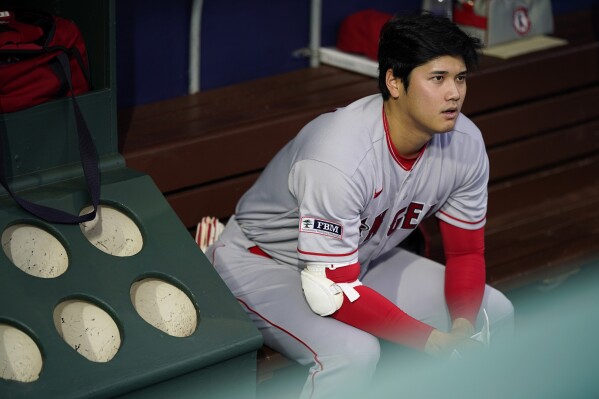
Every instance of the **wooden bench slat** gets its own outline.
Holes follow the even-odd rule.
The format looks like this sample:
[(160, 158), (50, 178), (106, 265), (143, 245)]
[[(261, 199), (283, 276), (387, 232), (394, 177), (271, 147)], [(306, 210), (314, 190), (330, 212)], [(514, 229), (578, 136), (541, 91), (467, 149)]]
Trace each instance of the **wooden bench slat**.
[[(487, 235), (486, 252), (489, 259), (488, 270), (500, 267), (505, 263), (516, 261), (527, 254), (549, 250), (566, 242), (578, 240), (588, 235), (599, 234), (599, 189), (587, 190), (584, 192), (595, 196), (585, 201), (580, 201), (568, 209), (563, 208), (560, 201), (555, 201), (551, 206), (528, 211), (537, 211), (534, 224), (520, 222), (518, 215), (514, 215), (512, 223), (501, 228), (489, 231)], [(595, 250), (599, 250), (599, 242)]]
[(599, 177), (599, 156), (596, 155), (549, 169), (508, 181), (489, 185), (488, 228), (492, 228), (494, 223), (504, 223), (503, 216), (508, 217), (518, 209), (526, 209), (537, 206), (542, 203), (556, 197), (560, 197), (563, 193), (577, 190), (585, 186), (597, 186)]
[(488, 281), (501, 290), (509, 290), (521, 287), (548, 277), (555, 276), (568, 272), (575, 268), (588, 264), (590, 259), (597, 260), (597, 251), (590, 248), (596, 247), (599, 236), (595, 230), (595, 234), (581, 236), (574, 240), (564, 241), (558, 246), (553, 246), (520, 258), (513, 262), (497, 267), (488, 269), (487, 274)]
[(194, 228), (204, 215), (215, 216), (219, 218), (227, 218), (233, 214), (238, 200), (243, 194), (255, 181), (261, 172), (257, 172), (246, 175), (206, 185), (192, 189), (170, 194), (166, 194), (166, 198), (170, 205), (187, 228)]
[[(350, 73), (339, 73), (330, 67), (325, 66), (317, 68), (308, 68), (283, 75), (251, 82), (167, 101), (163, 108), (158, 104), (151, 104), (137, 107), (131, 116), (128, 128), (130, 133), (122, 150), (128, 152), (168, 140), (169, 141), (185, 140), (199, 136), (208, 135), (237, 126), (242, 126), (264, 120), (270, 120), (285, 116), (306, 109), (331, 109), (366, 94), (376, 92), (376, 81), (371, 78)], [(319, 79), (311, 79), (315, 70), (327, 71)], [(193, 101), (202, 96), (203, 101)]]
[[(345, 75), (338, 75), (336, 69), (331, 67), (322, 68), (307, 68), (232, 85), (200, 92), (195, 94), (182, 96), (134, 107), (133, 110), (137, 119), (142, 120), (155, 118), (159, 115), (171, 112), (182, 112), (199, 108), (209, 112), (222, 112), (221, 105), (236, 105), (230, 103), (240, 95), (248, 96), (252, 99), (257, 98), (258, 100), (270, 97), (275, 93), (279, 96), (293, 96), (293, 90), (283, 94), (280, 89), (296, 86), (301, 90), (310, 91), (319, 90), (323, 87), (332, 88), (341, 85), (351, 84), (351, 80), (361, 80), (365, 78), (355, 74)], [(236, 107), (253, 106), (253, 102), (239, 102)], [(299, 82), (303, 83), (298, 86)]]
[[(251, 125), (239, 132), (231, 132), (212, 138), (207, 138), (164, 146), (158, 151), (139, 152), (128, 156), (127, 165), (134, 169), (142, 170), (151, 175), (162, 192), (169, 192), (187, 188), (192, 188), (200, 184), (234, 176), (263, 168), (279, 149), (292, 138), (311, 116), (298, 114), (288, 120), (282, 120), (272, 121), (265, 125)], [(163, 167), (168, 164), (168, 168)]]
[[(489, 209), (485, 231), (487, 268), (494, 271), (488, 275), (488, 282), (495, 284), (501, 283), (504, 288), (525, 280), (521, 278), (522, 274), (517, 268), (535, 267), (551, 263), (559, 263), (560, 259), (566, 261), (568, 257), (566, 252), (559, 252), (560, 245), (564, 245), (572, 251), (571, 256), (581, 258), (599, 256), (599, 241), (588, 241), (589, 229), (595, 235), (598, 227), (595, 215), (599, 206), (599, 156), (593, 156), (588, 158), (490, 186)], [(428, 239), (427, 256), (441, 263), (445, 262), (440, 234), (435, 217), (424, 220), (422, 226)], [(543, 235), (560, 228), (559, 223), (566, 224), (569, 236), (555, 233), (548, 238)], [(555, 213), (565, 212), (564, 220), (553, 226)], [(523, 263), (519, 260), (526, 257), (542, 263)], [(573, 246), (569, 240), (582, 241), (579, 247)], [(535, 240), (525, 241), (534, 236), (540, 242), (535, 244)], [(534, 247), (551, 243), (548, 247)], [(534, 278), (538, 274), (531, 274), (529, 278)]]
[[(550, 240), (540, 236), (515, 242), (509, 245), (509, 239), (503, 241), (503, 248), (488, 249), (494, 246), (499, 238), (495, 235), (486, 235), (487, 283), (492, 285), (502, 290), (514, 289), (538, 280), (546, 276), (559, 274), (575, 266), (597, 258), (597, 242), (599, 242), (599, 220), (595, 214), (591, 219), (585, 219), (582, 225), (588, 227), (580, 229), (580, 225), (572, 224), (548, 231), (553, 235)], [(436, 221), (429, 219), (424, 225), (432, 235), (430, 236), (435, 244), (440, 242)], [(428, 254), (429, 258), (443, 263), (444, 259), (441, 246), (436, 244)], [(528, 224), (524, 230), (514, 229), (510, 232), (503, 232), (504, 236), (510, 234), (517, 238), (519, 233), (533, 232), (535, 226)]]
[(472, 118), (482, 132), (484, 137), (486, 146), (491, 149), (498, 145), (507, 143), (548, 131), (559, 129), (599, 118), (599, 85), (556, 96), (491, 112), (476, 116)]
[(259, 383), (272, 378), (275, 372), (280, 369), (286, 367), (297, 364), (296, 363), (288, 359), (281, 354), (266, 346), (263, 346), (258, 352), (259, 366), (257, 372), (257, 382)]
[(491, 167), (490, 172), (490, 182), (515, 176), (519, 176), (543, 168), (551, 167), (557, 164), (577, 158), (581, 158), (589, 154), (596, 153), (599, 149), (599, 120), (534, 137), (527, 140), (514, 143), (488, 150)]
[[(513, 104), (534, 100), (599, 83), (599, 42), (592, 42), (575, 47), (566, 46), (548, 51), (534, 53), (522, 58), (520, 62), (505, 63), (492, 67), (487, 68), (469, 78), (468, 97), (471, 100), (476, 97), (476, 101), (465, 101), (463, 109), (464, 113), (473, 117), (482, 112), (486, 112)], [(560, 73), (556, 71), (572, 71), (572, 65), (576, 65), (576, 73)]]

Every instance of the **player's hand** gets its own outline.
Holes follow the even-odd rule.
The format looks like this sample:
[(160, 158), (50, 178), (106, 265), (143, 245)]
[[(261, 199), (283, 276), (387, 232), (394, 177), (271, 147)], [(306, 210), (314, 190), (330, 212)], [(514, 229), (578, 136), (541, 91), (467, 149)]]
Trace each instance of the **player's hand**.
[(474, 335), (475, 331), (474, 327), (468, 319), (462, 318), (456, 318), (453, 322), (451, 332), (451, 334), (456, 335), (462, 337), (470, 337)]
[(451, 333), (447, 333), (437, 330), (433, 330), (430, 335), (425, 346), (424, 351), (436, 357), (449, 357), (456, 349), (460, 354), (465, 354), (481, 350), (485, 346), (480, 342), (470, 338)]
[(452, 352), (452, 350), (456, 348), (458, 342), (461, 338), (457, 336), (434, 329), (431, 333), (425, 345), (424, 351), (434, 356), (438, 356), (442, 357), (446, 356)]

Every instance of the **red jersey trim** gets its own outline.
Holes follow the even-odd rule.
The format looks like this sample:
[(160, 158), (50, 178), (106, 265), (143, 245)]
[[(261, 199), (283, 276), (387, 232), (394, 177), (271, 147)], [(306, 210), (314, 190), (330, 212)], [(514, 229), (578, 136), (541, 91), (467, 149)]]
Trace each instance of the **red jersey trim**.
[(475, 225), (480, 223), (486, 219), (486, 214), (484, 217), (477, 221), (473, 221), (473, 222), (463, 220), (452, 216), (442, 211), (437, 211), (440, 213), (449, 218), (457, 221), (462, 223)]
[(297, 247), (297, 251), (302, 254), (307, 255), (312, 255), (330, 257), (342, 257), (349, 256), (354, 254), (359, 250), (357, 249), (349, 253), (343, 254), (332, 254), (320, 253), (304, 251), (298, 248)]
[(388, 146), (390, 152), (393, 158), (400, 167), (405, 170), (409, 171), (413, 169), (415, 165), (421, 157), (428, 145), (428, 143), (423, 146), (420, 150), (417, 157), (408, 159), (400, 155), (397, 151), (391, 140), (389, 132), (388, 121), (386, 115), (384, 111), (384, 107), (382, 107), (382, 116), (386, 139)]

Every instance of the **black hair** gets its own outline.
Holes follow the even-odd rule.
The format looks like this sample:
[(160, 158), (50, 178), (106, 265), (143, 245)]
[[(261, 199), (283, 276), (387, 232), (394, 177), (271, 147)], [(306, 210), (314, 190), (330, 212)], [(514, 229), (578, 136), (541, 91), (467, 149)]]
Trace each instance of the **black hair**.
[(410, 75), (413, 69), (434, 59), (446, 55), (462, 57), (468, 71), (478, 65), (478, 51), (483, 47), (483, 43), (477, 38), (470, 36), (464, 32), (448, 18), (427, 13), (417, 15), (405, 16), (394, 16), (381, 28), (378, 52), (379, 74), (379, 88), (385, 100), (390, 97), (390, 93), (386, 86), (386, 71), (391, 69), (395, 77), (401, 79), (406, 93), (409, 87)]

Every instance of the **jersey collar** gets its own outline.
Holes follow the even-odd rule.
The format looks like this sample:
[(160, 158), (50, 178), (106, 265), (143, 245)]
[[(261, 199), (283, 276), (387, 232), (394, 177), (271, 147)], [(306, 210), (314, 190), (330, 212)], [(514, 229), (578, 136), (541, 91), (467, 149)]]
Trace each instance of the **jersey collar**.
[(389, 131), (388, 121), (383, 106), (382, 109), (382, 116), (386, 139), (390, 153), (392, 157), (401, 168), (407, 171), (411, 171), (415, 165), (421, 157), (425, 150), (428, 145), (428, 142), (420, 149), (418, 155), (413, 158), (406, 158), (400, 155), (395, 147), (392, 142)]

